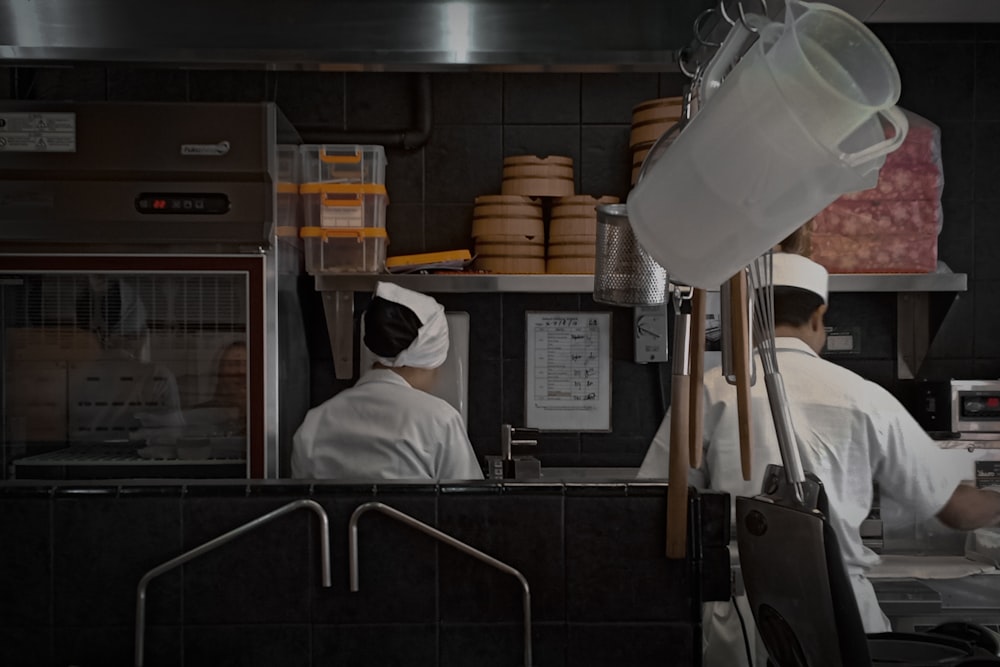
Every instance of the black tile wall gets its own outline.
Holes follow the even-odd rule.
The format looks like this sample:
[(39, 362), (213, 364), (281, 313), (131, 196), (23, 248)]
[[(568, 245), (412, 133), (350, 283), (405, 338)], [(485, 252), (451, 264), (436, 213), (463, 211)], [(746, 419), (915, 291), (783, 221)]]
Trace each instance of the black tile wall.
[(327, 125), (332, 129), (343, 129), (345, 124), (345, 74), (322, 72), (283, 72), (275, 73), (273, 80), (273, 86), (267, 99), (273, 100), (293, 124), (320, 124)]
[(433, 140), (426, 148), (426, 203), (452, 203), (471, 204), (478, 195), (499, 193), (502, 173), (502, 128), (495, 125), (466, 125), (435, 126), (433, 133)]
[[(335, 576), (331, 589), (312, 587), (311, 592), (314, 620), (322, 624), (428, 623), (436, 621), (438, 613), (436, 602), (438, 543), (409, 527), (378, 512), (368, 511), (358, 522), (358, 562), (359, 588), (357, 592), (350, 592), (346, 568), (348, 520), (355, 509), (362, 503), (354, 497), (320, 501), (330, 515), (331, 529), (331, 550), (336, 563), (334, 567)], [(433, 495), (404, 497), (388, 495), (376, 499), (426, 524), (437, 525), (436, 500)]]
[(253, 102), (268, 99), (267, 72), (247, 70), (227, 71), (203, 70), (194, 70), (189, 73), (188, 82), (189, 97), (191, 101), (206, 102)]
[(91, 101), (108, 99), (109, 89), (109, 78), (107, 69), (96, 67), (81, 66), (77, 67), (59, 67), (32, 69), (22, 68), (17, 69), (17, 87), (16, 94), (18, 99)]
[[(439, 529), (520, 571), (530, 584), (530, 597), (533, 618), (542, 621), (562, 620), (565, 616), (564, 548), (562, 531), (563, 519), (563, 496), (520, 496), (506, 498), (503, 504), (488, 496), (472, 497), (454, 495), (442, 497), (439, 503)], [(443, 547), (440, 556), (441, 572), (446, 574), (439, 583), (442, 622), (512, 622), (522, 618), (522, 588), (516, 578), (454, 549)], [(489, 598), (476, 593), (485, 590), (493, 591)], [(517, 541), (508, 540), (511, 533), (520, 535)]]
[(112, 68), (107, 71), (107, 99), (113, 101), (150, 101), (179, 102), (188, 100), (188, 71), (165, 69), (150, 69)]
[[(184, 618), (195, 624), (304, 623), (309, 621), (309, 592), (312, 582), (318, 581), (318, 565), (311, 567), (310, 554), (317, 550), (316, 542), (310, 538), (309, 526), (314, 517), (306, 511), (297, 511), (273, 520), (238, 538), (240, 544), (226, 544), (185, 564), (183, 568), (183, 590)], [(184, 504), (184, 549), (191, 549), (279, 507), (296, 498), (191, 497)]]
[(341, 665), (345, 667), (365, 667), (369, 665), (377, 665), (387, 667), (436, 667), (438, 663), (438, 627), (433, 624), (410, 624), (406, 625), (364, 625), (314, 626), (312, 635), (313, 665)]
[(561, 124), (578, 125), (581, 119), (580, 86), (581, 75), (575, 74), (509, 74), (504, 76), (503, 105), (503, 120), (506, 125), (527, 124), (531, 125), (546, 124)]
[(433, 105), (435, 121), (439, 125), (462, 124), (491, 124), (498, 125), (502, 123), (503, 103), (503, 75), (486, 73), (465, 73), (461, 74), (443, 73), (434, 76), (433, 89)]
[[(440, 667), (466, 667), (472, 665), (479, 667), (505, 667), (524, 664), (524, 651), (523, 624), (482, 624), (476, 625), (443, 623), (441, 629), (441, 640)], [(567, 643), (567, 633), (565, 624), (547, 623), (533, 623), (532, 634), (532, 664), (561, 667), (573, 664), (566, 662)]]
[[(180, 499), (93, 497), (62, 496), (53, 503), (52, 574), (54, 625), (60, 627), (91, 627), (97, 617), (107, 625), (129, 625), (135, 622), (136, 586), (146, 572), (181, 552), (181, 530)], [(150, 584), (147, 597), (147, 618), (150, 623), (176, 623), (180, 618), (180, 571), (166, 572)]]
[(16, 628), (0, 627), (0, 664), (7, 665), (16, 665), (24, 667), (48, 667), (52, 664), (52, 636), (51, 627)]
[(13, 68), (5, 67), (0, 67), (0, 99), (10, 99), (14, 97), (14, 89), (13, 91), (14, 81), (13, 74), (15, 70)]
[(184, 628), (184, 665), (216, 665), (222, 667), (270, 667), (277, 665), (292, 667), (308, 667), (312, 665), (310, 646), (310, 627), (302, 625), (251, 625), (247, 626), (196, 626)]
[[(567, 618), (569, 622), (608, 622), (690, 621), (692, 614), (692, 600), (680, 592), (689, 589), (689, 574), (685, 561), (665, 559), (665, 531), (651, 531), (641, 527), (666, 525), (665, 504), (662, 498), (647, 496), (622, 498), (576, 495), (568, 488), (565, 508), (566, 556), (566, 596)], [(570, 664), (581, 664), (571, 659)]]
[(581, 88), (581, 121), (585, 124), (630, 124), (633, 107), (640, 102), (658, 97), (658, 80), (656, 74), (628, 73), (618, 74), (596, 74), (582, 77)]
[(411, 101), (415, 93), (415, 77), (404, 73), (347, 73), (345, 96), (352, 103), (345, 105), (346, 113), (346, 130), (405, 130), (413, 125), (411, 114)]
[(629, 665), (635, 667), (680, 667), (694, 664), (694, 634), (690, 626), (681, 624), (657, 623), (601, 625), (570, 623), (568, 630), (568, 647), (566, 664), (576, 667), (601, 667), (609, 665)]
[[(97, 667), (103, 665), (125, 665), (134, 664), (135, 639), (135, 625), (107, 627), (82, 627), (56, 628), (54, 634), (54, 665), (77, 665), (81, 667)], [(182, 632), (179, 626), (166, 627), (147, 627), (144, 637), (144, 664), (150, 667), (180, 667), (185, 664), (182, 658)], [(189, 665), (198, 663), (188, 662)]]
[[(3, 509), (0, 513), (0, 534), (8, 536), (0, 550), (0, 573), (21, 573), (17, 577), (7, 576), (0, 577), (0, 627), (26, 628), (47, 625), (52, 621), (49, 616), (53, 593), (51, 583), (51, 561), (47, 558), (39, 559), (40, 554), (51, 553), (50, 527), (51, 523), (49, 498), (29, 499), (2, 497)], [(32, 591), (31, 595), (17, 595), (22, 590)]]
[[(206, 482), (166, 498), (93, 486), (94, 494), (31, 497), (57, 516), (51, 525), (22, 499), (3, 493), (4, 515), (26, 512), (32, 523), (0, 521), (0, 545), (18, 540), (36, 551), (34, 560), (4, 560), (16, 573), (3, 592), (21, 602), (36, 595), (45, 607), (40, 611), (22, 602), (22, 615), (33, 614), (21, 628), (0, 618), (0, 665), (130, 665), (134, 648), (134, 592), (139, 572), (180, 553), (182, 516), (185, 548), (259, 516), (292, 497), (312, 497), (323, 505), (330, 519), (333, 587), (318, 587), (317, 523), (309, 511), (286, 515), (187, 563), (183, 570), (183, 609), (177, 594), (182, 580), (164, 574), (149, 590), (150, 621), (145, 630), (145, 664), (157, 667), (198, 667), (202, 665), (420, 665), (429, 667), (520, 664), (523, 650), (523, 609), (517, 580), (381, 514), (365, 514), (358, 524), (360, 589), (348, 591), (347, 530), (350, 513), (373, 498), (441, 530), (520, 570), (531, 585), (531, 635), (535, 665), (689, 664), (700, 636), (695, 596), (700, 585), (708, 590), (728, 582), (729, 565), (721, 547), (707, 547), (705, 562), (668, 561), (663, 554), (666, 488), (661, 484), (548, 485), (501, 484), (275, 485), (263, 483), (213, 485)], [(691, 517), (701, 517), (691, 536), (707, 545), (720, 541), (719, 526), (728, 526), (728, 501), (724, 493), (692, 497)], [(47, 575), (49, 560), (62, 570), (68, 547), (79, 564), (71, 582), (56, 574), (55, 584), (76, 596), (39, 594), (38, 578)], [(66, 599), (90, 601), (85, 614), (68, 614)], [(171, 599), (175, 615), (168, 617), (160, 602)], [(700, 583), (690, 578), (697, 569), (704, 573)], [(116, 604), (127, 597), (128, 612)], [(164, 524), (156, 515), (174, 517)]]

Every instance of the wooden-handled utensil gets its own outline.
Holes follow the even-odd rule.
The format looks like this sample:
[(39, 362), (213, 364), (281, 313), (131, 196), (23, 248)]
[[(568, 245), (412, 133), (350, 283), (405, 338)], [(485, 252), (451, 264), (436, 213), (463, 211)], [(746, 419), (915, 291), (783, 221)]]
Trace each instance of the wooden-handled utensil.
[(750, 401), (750, 333), (749, 292), (746, 272), (741, 270), (730, 279), (729, 289), (730, 299), (729, 307), (730, 314), (733, 368), (737, 393), (738, 431), (740, 447), (742, 473), (744, 480), (750, 481), (752, 470), (751, 463), (752, 451)]
[(674, 300), (675, 317), (674, 326), (671, 402), (671, 445), (669, 455), (666, 540), (666, 554), (668, 558), (683, 559), (686, 554), (688, 474), (689, 470), (690, 370), (691, 304), (690, 292), (685, 298), (680, 295), (680, 289), (675, 289)]
[(691, 468), (700, 468), (702, 459), (703, 412), (703, 383), (704, 363), (706, 296), (705, 290), (697, 288), (693, 292), (691, 302), (691, 322), (689, 399), (689, 462)]

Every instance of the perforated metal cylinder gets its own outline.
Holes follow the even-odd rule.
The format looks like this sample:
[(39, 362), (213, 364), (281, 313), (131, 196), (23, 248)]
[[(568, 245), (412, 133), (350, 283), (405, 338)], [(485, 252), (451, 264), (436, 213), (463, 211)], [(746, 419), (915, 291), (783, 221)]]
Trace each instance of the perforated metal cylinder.
[(633, 232), (627, 216), (626, 204), (609, 204), (597, 206), (596, 254), (593, 297), (595, 301), (612, 305), (630, 306), (663, 304), (667, 297), (668, 276), (666, 270), (655, 261), (640, 245)]

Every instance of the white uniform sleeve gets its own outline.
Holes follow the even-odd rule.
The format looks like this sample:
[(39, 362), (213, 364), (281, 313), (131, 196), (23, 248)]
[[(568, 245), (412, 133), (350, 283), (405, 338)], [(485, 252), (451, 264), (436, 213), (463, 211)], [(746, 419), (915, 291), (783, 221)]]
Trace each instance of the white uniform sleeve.
[[(671, 413), (668, 409), (648, 449), (644, 459), (637, 474), (637, 479), (667, 479), (669, 475)], [(697, 488), (706, 488), (705, 457), (703, 456), (701, 469), (688, 469), (688, 484)]]
[(644, 459), (637, 474), (637, 478), (649, 478), (664, 479), (669, 476), (670, 420), (670, 410), (668, 409), (648, 449)]
[(438, 457), (437, 467), (435, 478), (441, 480), (483, 480), (483, 473), (467, 435), (465, 427), (460, 415), (456, 412), (454, 418), (447, 420)]
[(870, 413), (873, 426), (876, 430), (876, 441), (882, 446), (873, 452), (872, 468), (881, 493), (913, 511), (919, 522), (933, 517), (943, 508), (962, 479), (961, 474), (950, 465), (946, 453), (931, 439), (915, 420), (892, 396), (885, 392), (873, 406)]
[(310, 411), (303, 422), (293, 435), (293, 445), (290, 463), (291, 467), (291, 478), (296, 479), (309, 479), (315, 477), (315, 471), (311, 453), (311, 439), (306, 435), (314, 430), (311, 424), (312, 411)]

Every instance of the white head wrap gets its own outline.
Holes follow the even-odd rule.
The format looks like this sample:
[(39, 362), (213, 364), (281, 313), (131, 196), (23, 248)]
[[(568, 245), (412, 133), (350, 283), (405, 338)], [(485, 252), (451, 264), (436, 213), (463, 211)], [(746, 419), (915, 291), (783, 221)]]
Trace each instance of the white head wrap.
[(421, 323), (417, 336), (409, 346), (395, 357), (381, 357), (376, 355), (377, 361), (386, 366), (395, 367), (437, 368), (445, 362), (449, 347), (449, 337), (447, 320), (443, 306), (431, 297), (387, 282), (378, 282), (374, 296), (406, 306), (416, 314)]
[(772, 269), (773, 273), (772, 278), (773, 285), (800, 288), (814, 293), (820, 296), (824, 303), (828, 303), (828, 272), (823, 266), (801, 255), (790, 253), (775, 252), (772, 257), (773, 264)]
[[(138, 336), (144, 334), (147, 328), (146, 310), (142, 300), (134, 287), (125, 281), (117, 281), (118, 302), (113, 302), (111, 288), (104, 298), (104, 316), (108, 334), (114, 336)], [(112, 314), (117, 317), (112, 321), (107, 321)]]

